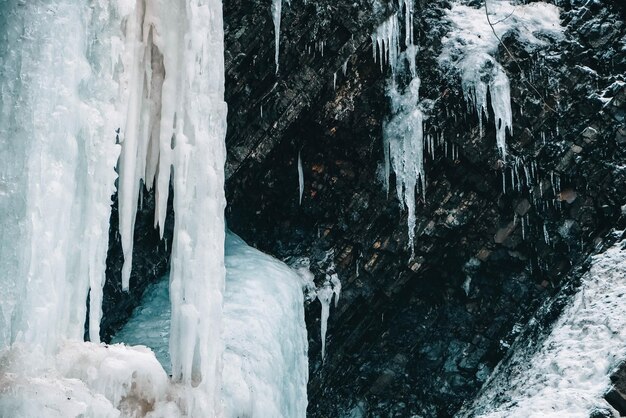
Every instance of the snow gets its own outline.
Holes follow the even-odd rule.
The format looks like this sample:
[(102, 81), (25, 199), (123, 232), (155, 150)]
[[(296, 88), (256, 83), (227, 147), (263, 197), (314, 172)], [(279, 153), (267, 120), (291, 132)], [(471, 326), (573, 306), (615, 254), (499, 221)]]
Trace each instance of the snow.
[[(298, 273), (279, 261), (248, 246), (236, 235), (229, 233), (226, 239), (226, 284), (224, 296), (224, 319), (223, 338), (225, 343), (223, 385), (222, 390), (226, 417), (305, 417), (307, 404), (306, 385), (308, 380), (307, 339), (304, 317), (303, 283)], [(167, 277), (147, 290), (141, 304), (124, 328), (114, 337), (114, 341), (137, 345), (144, 344), (152, 348), (160, 362), (167, 368), (169, 364), (167, 349), (169, 312)]]
[(144, 347), (129, 347), (122, 345), (105, 345), (75, 341), (66, 341), (60, 345), (57, 355), (45, 355), (41, 353), (30, 353), (27, 348), (19, 344), (4, 352), (0, 360), (0, 365), (5, 373), (0, 384), (0, 416), (7, 416), (8, 410), (14, 418), (51, 417), (67, 418), (74, 417), (97, 417), (142, 416), (159, 416), (159, 409), (177, 413), (171, 417), (181, 416), (181, 411), (169, 399), (179, 388), (171, 384), (167, 375), (150, 350)]
[(521, 367), (513, 371), (513, 375), (507, 379), (506, 401), (496, 404), (494, 400), (501, 387), (491, 387), (481, 395), (470, 412), (471, 416), (519, 418), (557, 417), (588, 418), (593, 407), (610, 408), (601, 398), (610, 386), (609, 374), (626, 356), (626, 306), (622, 298), (626, 291), (626, 240), (613, 245), (605, 252), (593, 257), (591, 269), (583, 276), (580, 289), (567, 306), (538, 351), (525, 361), (517, 362)]
[(558, 7), (544, 2), (539, 2), (522, 5), (515, 5), (507, 1), (498, 0), (488, 2), (489, 21), (483, 7), (477, 9), (457, 2), (446, 13), (452, 28), (442, 41), (443, 49), (439, 59), (440, 64), (445, 68), (460, 72), (463, 93), (471, 110), (477, 113), (479, 122), (480, 135), (483, 136), (483, 114), (488, 119), (487, 96), (489, 92), (493, 110), (497, 146), (503, 160), (506, 160), (506, 132), (512, 133), (512, 114), (510, 96), (510, 83), (504, 68), (494, 59), (500, 44), (498, 37), (502, 39), (510, 33), (514, 34), (524, 47), (529, 51), (547, 45), (546, 37), (561, 40), (563, 29), (560, 24)]

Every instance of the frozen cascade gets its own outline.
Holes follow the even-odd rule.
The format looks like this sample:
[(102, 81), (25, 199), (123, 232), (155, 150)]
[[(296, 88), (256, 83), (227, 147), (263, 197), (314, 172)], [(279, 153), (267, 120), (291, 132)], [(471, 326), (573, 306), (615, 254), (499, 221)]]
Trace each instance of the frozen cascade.
[(609, 374), (626, 355), (626, 307), (623, 302), (623, 295), (626, 290), (626, 240), (615, 244), (604, 253), (594, 256), (590, 270), (583, 276), (580, 289), (570, 302), (554, 325), (547, 338), (535, 353), (527, 353), (523, 346), (516, 349), (513, 364), (517, 365), (510, 376), (506, 375), (506, 396), (502, 398), (502, 381), (497, 382), (499, 369), (495, 370), (491, 380), (485, 384), (485, 388), (472, 407), (467, 410), (464, 416), (492, 418), (536, 418), (557, 417), (588, 418), (594, 406), (607, 406), (602, 397), (611, 385)]
[[(174, 206), (176, 216), (170, 278), (172, 314), (172, 359), (174, 380), (184, 383), (175, 399), (188, 415), (219, 416), (222, 341), (219, 337), (224, 280), (223, 247), (224, 176), (226, 108), (223, 98), (224, 81), (222, 5), (219, 0), (190, 0), (173, 3), (156, 0), (137, 2), (122, 0), (81, 5), (69, 0), (41, 1), (4, 2), (0, 20), (5, 31), (0, 48), (3, 76), (0, 89), (4, 106), (0, 116), (1, 158), (9, 163), (0, 167), (2, 226), (7, 238), (0, 249), (2, 327), (0, 333), (2, 349), (26, 343), (33, 357), (23, 361), (34, 364), (37, 353), (42, 352), (41, 368), (53, 369), (63, 340), (83, 340), (87, 293), (90, 298), (89, 332), (93, 342), (98, 341), (111, 197), (114, 191), (115, 165), (119, 154), (120, 231), (125, 257), (123, 285), (128, 288), (132, 261), (133, 224), (140, 187), (156, 187), (156, 218), (161, 230), (165, 219), (171, 172), (175, 191)], [(81, 342), (73, 351), (100, 350), (100, 346)]]
[[(224, 86), (222, 2), (215, 0), (207, 2), (192, 0), (177, 6), (168, 3), (167, 8), (157, 0), (146, 2), (144, 11), (141, 1), (127, 11), (125, 41), (121, 57), (124, 67), (122, 82), (129, 91), (125, 128), (122, 132), (122, 154), (120, 158), (120, 232), (125, 255), (123, 283), (127, 288), (132, 262), (132, 236), (140, 179), (149, 187), (156, 183), (156, 220), (162, 232), (166, 214), (171, 171), (173, 175), (175, 225), (172, 251), (170, 280), (172, 312), (171, 332), (175, 337), (170, 348), (173, 378), (200, 389), (190, 389), (189, 396), (207, 396), (208, 404), (188, 399), (192, 413), (215, 415), (219, 413), (218, 406), (221, 342), (215, 335), (221, 328), (221, 310), (224, 279), (223, 252), (224, 227), (223, 212), (225, 206), (223, 169), (225, 158), (226, 105), (223, 100)], [(187, 43), (188, 48), (180, 48), (181, 43)]]
[[(487, 96), (488, 92), (492, 102), (497, 146), (503, 159), (506, 159), (506, 130), (512, 131), (512, 119), (509, 80), (503, 68), (493, 57), (498, 52), (499, 40), (494, 34), (485, 14), (484, 6), (477, 9), (457, 2), (446, 13), (453, 28), (443, 39), (443, 49), (438, 61), (443, 67), (460, 72), (463, 92), (471, 110), (477, 112), (481, 137), (483, 114), (488, 117)], [(563, 28), (560, 24), (558, 7), (547, 3), (540, 2), (521, 5), (515, 5), (507, 1), (489, 1), (489, 18), (494, 25), (494, 29), (501, 39), (512, 32), (529, 52), (548, 43), (544, 37), (537, 37), (538, 34), (547, 35), (554, 39), (561, 39)]]
[[(248, 246), (236, 235), (229, 233), (226, 237), (225, 263), (226, 267), (226, 281), (224, 297), (224, 319), (223, 338), (225, 342), (223, 387), (226, 417), (305, 417), (307, 401), (306, 387), (308, 378), (307, 337), (304, 319), (304, 304), (301, 279), (297, 273), (279, 261)], [(114, 337), (114, 341), (130, 343), (136, 345), (146, 345), (152, 349), (163, 366), (167, 368), (169, 364), (167, 346), (169, 323), (168, 283), (166, 277), (147, 290), (142, 303), (122, 330)]]

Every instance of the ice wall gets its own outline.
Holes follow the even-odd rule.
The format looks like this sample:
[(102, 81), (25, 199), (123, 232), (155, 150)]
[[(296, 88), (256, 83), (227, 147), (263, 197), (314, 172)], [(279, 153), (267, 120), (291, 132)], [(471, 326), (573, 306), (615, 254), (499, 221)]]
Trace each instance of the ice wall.
[(26, 2), (7, 1), (0, 4), (0, 75), (0, 214), (0, 228), (4, 236), (0, 244), (0, 351), (19, 341), (51, 353), (62, 338), (83, 339), (88, 291), (91, 305), (89, 323), (90, 333), (97, 341), (105, 269), (111, 197), (114, 191), (115, 166), (119, 151), (114, 132), (121, 124), (122, 116), (118, 109), (118, 85), (114, 77), (114, 63), (110, 51), (116, 39), (115, 9), (99, 3), (89, 5), (72, 1), (33, 1)]

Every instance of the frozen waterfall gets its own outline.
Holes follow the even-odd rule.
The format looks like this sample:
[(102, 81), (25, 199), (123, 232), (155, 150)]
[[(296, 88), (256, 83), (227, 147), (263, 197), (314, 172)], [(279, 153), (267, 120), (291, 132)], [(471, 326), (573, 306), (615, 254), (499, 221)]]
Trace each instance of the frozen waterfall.
[[(135, 1), (7, 0), (0, 4), (0, 96), (0, 227), (4, 235), (0, 245), (0, 364), (5, 377), (0, 393), (0, 415), (25, 416), (116, 416), (210, 417), (233, 413), (231, 406), (244, 396), (244, 381), (233, 382), (229, 373), (222, 392), (222, 367), (230, 371), (239, 366), (249, 379), (250, 368), (297, 365), (299, 375), (290, 370), (298, 405), (289, 410), (289, 416), (303, 416), (306, 404), (306, 339), (302, 337), (302, 298), (298, 289), (277, 287), (272, 295), (263, 296), (253, 280), (242, 280), (233, 297), (265, 301), (272, 296), (289, 311), (271, 312), (291, 324), (295, 338), (291, 358), (276, 358), (274, 363), (251, 366), (230, 355), (231, 339), (258, 336), (249, 328), (266, 326), (260, 314), (241, 326), (242, 335), (223, 334), (224, 254), (224, 175), (226, 118), (222, 5), (220, 0)], [(124, 251), (123, 288), (130, 288), (134, 223), (140, 188), (156, 188), (156, 226), (163, 232), (170, 184), (174, 191), (175, 224), (169, 281), (171, 379), (148, 348), (99, 345), (101, 310), (112, 196), (116, 187), (117, 170), (121, 242)], [(273, 389), (274, 380), (249, 383), (250, 416), (264, 416), (256, 394)], [(88, 323), (91, 342), (83, 342), (88, 297), (90, 306)], [(237, 347), (249, 351), (254, 343), (243, 338)], [(279, 274), (288, 275), (287, 267), (273, 267)]]

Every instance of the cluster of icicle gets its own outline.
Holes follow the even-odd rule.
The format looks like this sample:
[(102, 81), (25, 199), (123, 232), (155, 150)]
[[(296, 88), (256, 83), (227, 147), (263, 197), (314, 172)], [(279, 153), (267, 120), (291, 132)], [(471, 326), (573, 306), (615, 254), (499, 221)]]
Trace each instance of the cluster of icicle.
[[(383, 142), (385, 161), (385, 186), (389, 193), (389, 180), (392, 168), (396, 176), (396, 192), (401, 205), (407, 209), (409, 246), (413, 252), (414, 244), (416, 218), (415, 214), (416, 196), (418, 188), (424, 196), (426, 185), (424, 158), (423, 115), (419, 107), (419, 95), (420, 81), (416, 69), (416, 51), (413, 34), (413, 0), (400, 1), (400, 12), (404, 11), (404, 51), (401, 51), (401, 39), (398, 13), (394, 13), (377, 28), (371, 36), (374, 59), (379, 61), (383, 70), (385, 63), (392, 69), (387, 92), (391, 105), (392, 116), (383, 128)], [(403, 90), (399, 88), (400, 80), (404, 74), (399, 73), (405, 62), (411, 79)]]
[(224, 225), (223, 212), (225, 206), (223, 165), (225, 160), (226, 105), (224, 101), (223, 25), (220, 1), (214, 0), (204, 4), (196, 1), (168, 3), (146, 1), (144, 10), (136, 9), (127, 16), (123, 62), (128, 104), (125, 127), (120, 135), (122, 146), (119, 170), (120, 231), (125, 259), (122, 274), (123, 287), (128, 288), (131, 268), (134, 222), (141, 180), (149, 190), (154, 184), (156, 200), (155, 224), (163, 234), (171, 175), (174, 192), (175, 223), (170, 270), (170, 299), (172, 304), (171, 339), (172, 376), (186, 383), (202, 384), (211, 397), (217, 396), (220, 354), (221, 308), (225, 274), (223, 260)]
[(509, 33), (514, 33), (524, 48), (530, 51), (535, 47), (545, 45), (545, 39), (535, 36), (539, 33), (556, 38), (562, 37), (563, 28), (560, 24), (558, 7), (543, 2), (539, 2), (516, 6), (508, 1), (490, 1), (487, 6), (476, 8), (456, 3), (445, 13), (453, 27), (442, 40), (443, 49), (438, 61), (444, 66), (460, 71), (463, 93), (471, 111), (477, 113), (481, 138), (483, 134), (483, 118), (489, 118), (489, 113), (487, 95), (489, 95), (493, 112), (497, 146), (503, 161), (507, 158), (506, 141), (506, 133), (512, 134), (512, 116), (509, 79), (504, 69), (494, 58), (500, 45), (500, 40)]
[(123, 288), (128, 289), (131, 270), (134, 221), (141, 184), (156, 191), (156, 225), (163, 232), (171, 177), (174, 190), (175, 225), (171, 264), (172, 343), (170, 347), (173, 379), (187, 388), (180, 405), (192, 416), (219, 416), (222, 298), (224, 282), (224, 175), (226, 115), (224, 80), (222, 4), (220, 0), (142, 1), (121, 0), (89, 2), (32, 0), (26, 3), (9, 1), (2, 5), (0, 26), (7, 29), (0, 46), (2, 108), (0, 114), (0, 226), (5, 238), (0, 242), (1, 301), (0, 349), (19, 344), (53, 355), (63, 340), (83, 340), (86, 301), (89, 294), (89, 336), (98, 343), (111, 201), (116, 179), (115, 165), (118, 158), (120, 231), (125, 260), (122, 274)]

